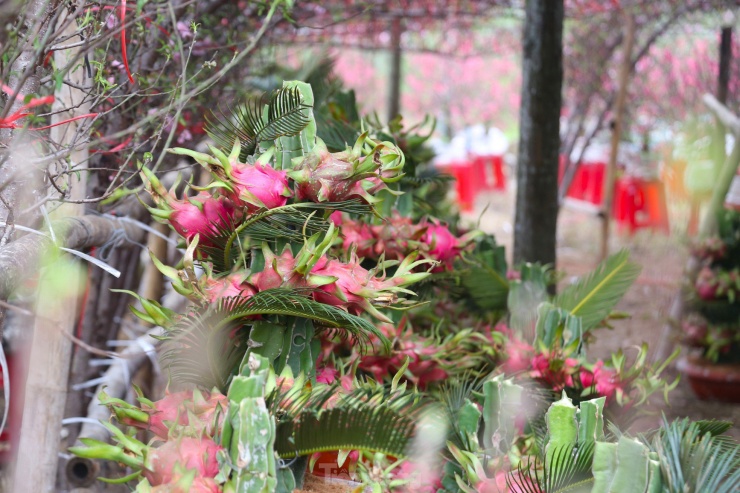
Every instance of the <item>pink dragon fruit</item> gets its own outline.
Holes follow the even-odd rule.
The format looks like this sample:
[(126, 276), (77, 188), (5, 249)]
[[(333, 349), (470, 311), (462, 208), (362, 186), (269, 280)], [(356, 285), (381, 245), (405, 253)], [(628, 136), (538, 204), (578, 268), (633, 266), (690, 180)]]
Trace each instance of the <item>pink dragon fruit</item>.
[(439, 365), (447, 363), (438, 356), (444, 349), (436, 345), (433, 341), (418, 334), (414, 334), (404, 318), (397, 328), (391, 324), (383, 324), (377, 328), (389, 339), (396, 342), (390, 355), (375, 355), (363, 356), (358, 367), (364, 371), (372, 374), (377, 381), (383, 381), (395, 375), (408, 362), (407, 372), (408, 380), (422, 389), (426, 388), (429, 384), (447, 379), (450, 375)]
[(426, 230), (421, 241), (426, 244), (429, 248), (428, 254), (430, 258), (437, 260), (445, 264), (449, 264), (459, 253), (460, 249), (459, 240), (451, 233), (447, 227), (442, 225), (438, 221), (434, 221), (426, 226)]
[(238, 296), (247, 298), (257, 293), (257, 291), (253, 286), (246, 281), (249, 274), (243, 271), (239, 271), (218, 279), (214, 279), (208, 276), (204, 276), (204, 285), (202, 289), (205, 298), (208, 303), (214, 303), (223, 298)]
[(237, 204), (246, 207), (249, 213), (261, 208), (271, 209), (285, 205), (287, 200), (294, 195), (288, 185), (286, 172), (274, 169), (268, 164), (274, 153), (274, 148), (264, 154), (253, 164), (239, 163), (239, 156), (241, 148), (238, 138), (231, 152), (228, 157), (216, 147), (208, 146), (214, 156), (182, 148), (168, 149), (172, 153), (190, 156), (209, 170), (217, 178), (210, 186), (225, 188)]
[(286, 172), (275, 170), (267, 164), (257, 164), (253, 165), (245, 164), (237, 164), (232, 167), (229, 184), (237, 201), (247, 206), (248, 210), (252, 211), (262, 208), (272, 209), (278, 207), (284, 206), (293, 194), (288, 185)]
[[(386, 187), (385, 183), (400, 179), (404, 161), (402, 152), (391, 143), (376, 143), (363, 134), (352, 149), (338, 153), (330, 153), (323, 142), (319, 140), (314, 150), (295, 165), (288, 175), (297, 184), (297, 195), (299, 199), (317, 202), (336, 202), (358, 198), (368, 203), (374, 203), (378, 201), (373, 195)], [(365, 143), (374, 147), (368, 155), (363, 156)]]
[(260, 272), (255, 273), (250, 276), (249, 282), (260, 291), (286, 286), (294, 288), (306, 287), (306, 279), (295, 271), (297, 261), (289, 248), (285, 248), (283, 252), (278, 256), (273, 253), (269, 248), (265, 247), (263, 253), (265, 260), (265, 268)]
[(171, 429), (177, 429), (178, 433), (184, 433), (194, 436), (199, 436), (203, 434), (213, 435), (222, 420), (228, 405), (228, 400), (226, 396), (216, 390), (209, 393), (196, 390), (171, 393), (167, 393), (164, 398), (154, 402), (139, 396), (142, 407), (140, 408), (119, 399), (110, 399), (103, 392), (100, 397), (101, 404), (107, 405), (116, 416), (119, 422), (123, 424), (149, 430), (160, 439), (168, 439)]
[(219, 473), (216, 454), (224, 449), (210, 438), (206, 437), (200, 438), (184, 437), (179, 439), (165, 442), (162, 446), (150, 451), (146, 458), (143, 474), (149, 481), (151, 485), (157, 485), (169, 483), (176, 479), (177, 467), (196, 471), (196, 477), (213, 478)]
[(352, 254), (350, 260), (346, 263), (336, 260), (322, 259), (310, 273), (324, 279), (336, 278), (335, 281), (323, 285), (313, 294), (316, 300), (323, 303), (340, 307), (354, 314), (359, 314), (364, 311), (385, 322), (391, 321), (376, 309), (373, 304), (388, 306), (395, 302), (397, 292), (409, 292), (402, 287), (417, 282), (429, 275), (428, 273), (410, 273), (412, 269), (424, 263), (429, 263), (423, 260), (414, 262), (415, 255), (409, 256), (399, 266), (394, 277), (385, 279), (377, 278), (374, 273), (362, 267), (356, 254)]
[[(401, 259), (422, 246), (418, 241), (423, 233), (424, 226), (421, 224), (414, 224), (411, 218), (402, 216), (396, 212), (391, 217), (385, 220), (383, 224), (372, 228), (375, 239), (374, 253), (377, 258), (381, 253), (388, 259)], [(423, 248), (420, 252), (424, 255)]]
[(196, 477), (191, 479), (187, 477), (184, 477), (175, 482), (157, 485), (148, 490), (143, 490), (147, 493), (221, 493), (223, 490), (216, 481), (212, 478)]
[(341, 228), (341, 232), (343, 239), (343, 247), (345, 251), (349, 251), (354, 247), (358, 256), (365, 258), (372, 258), (376, 257), (375, 250), (377, 243), (372, 228), (366, 224), (358, 221), (348, 220), (343, 221)]
[(241, 219), (241, 211), (237, 209), (232, 201), (225, 197), (221, 196), (216, 197), (206, 192), (201, 192), (196, 196), (179, 200), (175, 196), (174, 190), (167, 191), (152, 172), (144, 168), (142, 172), (142, 177), (148, 190), (157, 205), (157, 208), (147, 208), (156, 219), (169, 222), (175, 230), (189, 242), (197, 235), (200, 235), (200, 246), (211, 246), (209, 239), (216, 236), (223, 230), (230, 230)]
[(533, 378), (546, 384), (558, 393), (566, 387), (572, 387), (574, 383), (573, 376), (577, 370), (579, 365), (578, 361), (572, 358), (568, 358), (561, 360), (553, 354), (545, 353), (541, 353), (534, 356), (531, 363), (532, 369), (530, 374)]
[(717, 292), (719, 287), (719, 283), (715, 273), (710, 267), (704, 267), (699, 273), (695, 285), (697, 293), (700, 298), (707, 301), (715, 299), (717, 296)]
[(581, 383), (584, 388), (593, 388), (599, 396), (604, 396), (609, 402), (619, 392), (624, 393), (623, 385), (615, 371), (604, 367), (604, 361), (597, 361), (594, 365), (593, 370), (589, 370), (585, 368), (581, 368), (579, 376)]
[(133, 420), (121, 421), (125, 424), (133, 426), (142, 427), (148, 429), (159, 438), (166, 439), (169, 434), (169, 429), (176, 423), (180, 425), (185, 425), (189, 422), (185, 403), (192, 398), (192, 393), (188, 391), (168, 393), (164, 398), (152, 403), (151, 405), (144, 404), (143, 410), (148, 414), (148, 419), (143, 422), (138, 422)]

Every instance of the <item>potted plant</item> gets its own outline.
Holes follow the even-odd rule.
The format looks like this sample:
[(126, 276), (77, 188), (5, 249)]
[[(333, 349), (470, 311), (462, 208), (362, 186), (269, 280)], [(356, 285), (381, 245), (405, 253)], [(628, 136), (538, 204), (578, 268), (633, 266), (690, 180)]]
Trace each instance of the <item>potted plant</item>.
[(687, 376), (694, 391), (699, 398), (740, 403), (740, 214), (733, 211), (723, 211), (719, 223), (719, 235), (704, 240), (694, 246), (693, 253), (702, 265), (693, 283), (691, 306), (691, 311), (682, 322), (683, 342), (693, 350), (678, 363), (679, 369)]

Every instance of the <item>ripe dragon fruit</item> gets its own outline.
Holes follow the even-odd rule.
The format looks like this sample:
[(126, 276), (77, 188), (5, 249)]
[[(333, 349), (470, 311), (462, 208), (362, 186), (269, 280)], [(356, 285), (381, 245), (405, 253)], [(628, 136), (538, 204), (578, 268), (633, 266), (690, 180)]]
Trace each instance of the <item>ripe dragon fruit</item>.
[[(404, 161), (403, 153), (390, 142), (377, 143), (363, 134), (351, 149), (338, 153), (330, 153), (323, 142), (319, 138), (313, 151), (293, 164), (293, 170), (287, 174), (297, 184), (297, 198), (317, 202), (336, 202), (359, 198), (368, 203), (375, 203), (379, 201), (373, 194), (386, 188), (386, 183), (396, 181), (401, 178)], [(369, 153), (364, 152), (366, 145), (371, 147)]]
[(101, 404), (108, 406), (122, 424), (149, 430), (160, 439), (167, 439), (175, 427), (179, 432), (193, 436), (213, 435), (223, 420), (224, 414), (228, 405), (228, 398), (215, 389), (211, 392), (202, 392), (198, 390), (167, 393), (165, 397), (155, 402), (146, 399), (139, 393), (138, 401), (142, 404), (140, 408), (119, 399), (110, 398), (103, 392), (100, 396)]
[(169, 222), (176, 231), (189, 242), (197, 235), (200, 235), (200, 245), (205, 246), (211, 246), (209, 238), (219, 235), (221, 231), (232, 229), (239, 221), (241, 217), (241, 212), (229, 198), (221, 196), (216, 197), (206, 192), (201, 192), (196, 196), (179, 200), (175, 197), (174, 188), (168, 192), (152, 172), (144, 168), (141, 174), (147, 189), (154, 199), (158, 208), (147, 208), (157, 220)]
[(147, 488), (140, 485), (135, 492), (139, 493), (221, 493), (223, 490), (216, 481), (212, 478), (195, 477), (195, 478), (184, 477), (175, 482), (163, 484)]
[(206, 301), (209, 303), (216, 303), (219, 299), (224, 298), (238, 296), (247, 298), (255, 294), (257, 291), (253, 286), (246, 281), (249, 273), (245, 271), (239, 271), (222, 278), (214, 279), (209, 276), (203, 276), (202, 281), (203, 286), (201, 288)]
[(199, 438), (183, 437), (178, 439), (165, 442), (162, 446), (151, 450), (146, 457), (143, 475), (152, 486), (170, 483), (177, 480), (178, 469), (196, 470), (196, 477), (214, 478), (219, 472), (216, 454), (223, 448), (210, 438), (206, 437)]
[(703, 300), (709, 301), (715, 299), (717, 296), (717, 292), (719, 287), (719, 283), (715, 273), (710, 267), (704, 267), (698, 274), (695, 286), (698, 296)]
[(402, 287), (417, 282), (427, 277), (428, 273), (412, 273), (411, 270), (430, 261), (425, 260), (415, 261), (416, 255), (412, 254), (403, 261), (398, 267), (395, 274), (392, 278), (377, 278), (374, 271), (369, 271), (360, 265), (357, 255), (352, 253), (349, 262), (345, 263), (337, 260), (324, 258), (321, 262), (317, 263), (311, 273), (325, 279), (335, 277), (335, 281), (323, 285), (315, 292), (314, 296), (317, 301), (327, 304), (337, 306), (354, 314), (358, 314), (364, 311), (381, 321), (390, 322), (388, 318), (377, 310), (373, 305), (389, 306), (396, 301), (398, 292), (410, 293)]
[(427, 225), (421, 241), (429, 247), (428, 254), (430, 258), (437, 260), (445, 264), (450, 262), (459, 254), (460, 248), (459, 240), (450, 232), (448, 228), (437, 221), (433, 221), (432, 223)]
[(341, 229), (344, 250), (348, 250), (354, 246), (359, 257), (377, 259), (382, 255), (387, 259), (402, 259), (414, 251), (418, 250), (420, 257), (439, 262), (438, 266), (434, 268), (435, 271), (450, 269), (454, 261), (469, 244), (481, 233), (477, 231), (472, 231), (459, 238), (452, 234), (448, 228), (437, 220), (423, 220), (419, 223), (415, 223), (409, 218), (395, 213), (381, 224), (370, 226), (362, 222), (341, 218)]
[(254, 164), (240, 163), (238, 159), (241, 148), (238, 138), (231, 152), (228, 156), (216, 148), (208, 146), (214, 156), (182, 148), (168, 149), (172, 153), (190, 156), (211, 171), (216, 180), (208, 186), (225, 188), (230, 196), (238, 205), (246, 207), (250, 213), (262, 208), (271, 209), (285, 205), (293, 193), (289, 187), (286, 172), (272, 168), (269, 163), (274, 153), (274, 147), (258, 158)]

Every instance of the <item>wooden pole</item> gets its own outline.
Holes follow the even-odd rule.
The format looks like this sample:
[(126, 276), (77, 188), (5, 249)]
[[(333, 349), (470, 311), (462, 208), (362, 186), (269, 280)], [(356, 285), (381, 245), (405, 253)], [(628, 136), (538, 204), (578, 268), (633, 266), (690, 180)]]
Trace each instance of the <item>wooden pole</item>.
[(400, 17), (394, 17), (392, 21), (391, 30), (391, 63), (388, 106), (388, 119), (389, 121), (396, 117), (400, 112), (400, 95), (401, 89), (402, 67), (401, 65), (402, 61), (401, 38), (403, 30), (402, 21)]
[[(73, 261), (62, 256), (54, 262), (54, 267), (47, 267), (40, 277), (37, 298), (37, 312), (27, 378), (23, 416), (13, 492), (19, 493), (48, 493), (56, 491), (57, 470), (61, 427), (66, 400), (72, 345), (69, 335), (73, 333), (78, 313), (78, 293), (82, 284), (81, 278), (70, 265)], [(85, 92), (65, 83), (56, 92), (56, 110), (68, 109), (52, 116), (52, 123), (89, 112), (89, 103), (85, 102)], [(82, 172), (69, 174), (70, 200), (85, 199), (86, 187), (86, 168), (89, 155), (87, 147), (83, 145), (73, 150), (69, 158), (69, 167)], [(87, 124), (83, 119), (53, 128), (51, 138), (61, 146), (77, 145), (73, 141), (79, 126)], [(54, 51), (56, 67), (73, 67), (79, 47)], [(79, 65), (67, 75), (69, 79), (77, 88), (93, 82), (85, 78), (83, 66)], [(85, 213), (83, 204), (65, 204), (60, 211), (71, 218)], [(69, 22), (63, 34), (75, 41), (76, 22)], [(59, 273), (62, 269), (69, 273), (69, 279), (59, 280)]]
[(603, 260), (609, 255), (609, 241), (610, 223), (613, 201), (619, 145), (621, 137), (623, 110), (625, 104), (631, 66), (631, 60), (635, 34), (635, 24), (634, 19), (630, 14), (627, 18), (627, 31), (625, 39), (622, 62), (619, 75), (617, 96), (614, 107), (614, 116), (612, 132), (610, 153), (604, 185), (604, 204), (602, 212), (601, 259)]

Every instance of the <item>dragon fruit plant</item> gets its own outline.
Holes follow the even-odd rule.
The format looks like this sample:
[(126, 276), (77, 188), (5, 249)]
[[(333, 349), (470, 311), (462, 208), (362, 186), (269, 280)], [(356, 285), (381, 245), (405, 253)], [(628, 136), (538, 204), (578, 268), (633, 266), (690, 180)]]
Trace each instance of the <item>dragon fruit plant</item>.
[(719, 229), (718, 236), (705, 239), (692, 248), (692, 253), (701, 264), (690, 290), (691, 309), (681, 323), (684, 341), (696, 354), (713, 363), (737, 363), (740, 344), (740, 260), (740, 215), (731, 211), (725, 211), (718, 217)]
[[(174, 391), (156, 402), (139, 395), (139, 406), (101, 396), (121, 426), (150, 431), (154, 441), (145, 443), (109, 424), (118, 445), (89, 442), (73, 451), (81, 456), (116, 459), (133, 469), (141, 491), (159, 491), (162, 484), (170, 491), (224, 491), (247, 492), (290, 491), (301, 481), (307, 455), (351, 444), (356, 450), (381, 450), (401, 457), (413, 432), (414, 403), (403, 389), (399, 398), (386, 395), (383, 386), (365, 387), (346, 399), (337, 396), (336, 383), (323, 391), (316, 377), (326, 372), (316, 366), (321, 352), (321, 336), (341, 334), (352, 345), (387, 350), (391, 343), (376, 324), (392, 322), (389, 310), (409, 308), (410, 285), (426, 278), (437, 263), (431, 251), (452, 248), (442, 232), (432, 233), (431, 249), (407, 248), (402, 255), (361, 264), (354, 249), (336, 250), (343, 229), (331, 220), (332, 214), (361, 215), (376, 214), (384, 189), (404, 175), (404, 155), (392, 142), (378, 140), (366, 132), (342, 152), (330, 152), (316, 133), (311, 86), (300, 82), (287, 82), (264, 104), (250, 103), (236, 109), (234, 120), (215, 122), (209, 130), (217, 144), (207, 154), (181, 148), (169, 149), (171, 153), (192, 158), (213, 176), (204, 187), (189, 186), (179, 197), (175, 188), (166, 190), (151, 170), (141, 169), (143, 184), (153, 198), (152, 217), (173, 227), (186, 251), (178, 266), (170, 266), (152, 257), (152, 261), (190, 303), (184, 313), (174, 313), (157, 302), (136, 296), (142, 308), (131, 310), (143, 320), (165, 328), (163, 359)], [(287, 458), (303, 457), (289, 468), (276, 455)]]

